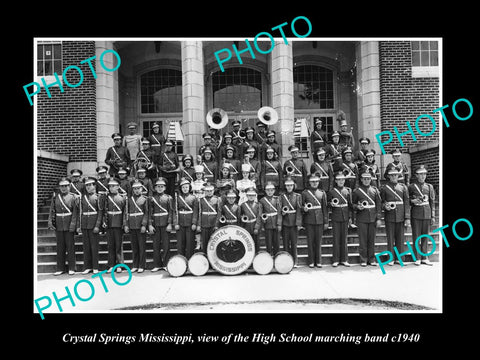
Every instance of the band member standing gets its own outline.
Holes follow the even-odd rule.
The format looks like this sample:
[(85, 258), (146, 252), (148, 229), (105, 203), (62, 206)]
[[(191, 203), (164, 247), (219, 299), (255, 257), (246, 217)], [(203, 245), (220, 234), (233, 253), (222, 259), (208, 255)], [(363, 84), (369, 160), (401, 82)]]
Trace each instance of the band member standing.
[(122, 146), (127, 148), (130, 155), (130, 160), (132, 160), (136, 159), (137, 155), (141, 148), (141, 143), (142, 137), (141, 135), (136, 133), (137, 129), (137, 125), (135, 122), (131, 122), (127, 124), (127, 125), (129, 132), (129, 134), (124, 136), (122, 142)]
[(368, 148), (367, 148), (370, 143), (370, 139), (369, 139), (365, 137), (359, 138), (360, 148), (355, 154), (354, 157), (354, 161), (357, 165), (358, 168), (360, 168), (366, 160), (366, 155), (368, 151)]
[(130, 237), (132, 249), (133, 264), (132, 273), (137, 271), (140, 273), (144, 271), (146, 264), (146, 228), (148, 224), (148, 200), (147, 196), (142, 195), (142, 184), (137, 180), (133, 182), (132, 187), (133, 194), (128, 199), (125, 212), (126, 218), (125, 232), (130, 233)]
[(233, 129), (231, 133), (232, 135), (232, 143), (236, 148), (236, 153), (238, 157), (238, 159), (241, 159), (243, 155), (242, 152), (242, 146), (245, 138), (245, 134), (243, 130), (240, 129), (241, 122), (239, 120), (235, 120), (232, 124)]
[(255, 140), (254, 135), (255, 131), (253, 127), (247, 127), (245, 130), (246, 137), (243, 142), (241, 149), (242, 149), (242, 155), (241, 153), (242, 157), (250, 147), (254, 148), (255, 152), (254, 155), (254, 159), (259, 160), (260, 160), (258, 155), (259, 151), (259, 143)]
[(189, 154), (188, 154), (183, 157), (182, 162), (181, 170), (180, 172), (180, 176), (185, 178), (189, 180), (191, 182), (193, 182), (195, 178), (195, 171), (193, 163), (193, 157)]
[(291, 154), (291, 158), (284, 163), (283, 168), (283, 175), (292, 177), (296, 184), (295, 191), (300, 193), (305, 189), (306, 185), (307, 173), (306, 166), (302, 159), (298, 158), (299, 149), (294, 145), (287, 147)]
[(194, 174), (194, 179), (195, 179), (191, 184), (191, 190), (194, 196), (198, 199), (204, 196), (204, 190), (203, 190), (206, 183), (204, 171), (204, 167), (201, 165), (196, 165), (194, 168), (195, 173)]
[(298, 234), (302, 226), (301, 199), (301, 195), (294, 192), (295, 183), (293, 179), (287, 178), (284, 183), (285, 191), (278, 199), (279, 203), (279, 208), (281, 211), (281, 216), (278, 217), (277, 228), (282, 233), (283, 249), (291, 254), (294, 260), (295, 267), (297, 267), (298, 262), (297, 247)]
[(162, 154), (159, 161), (159, 168), (161, 172), (161, 176), (167, 181), (166, 193), (170, 195), (170, 196), (174, 196), (175, 188), (175, 183), (177, 178), (177, 174), (179, 170), (179, 163), (177, 154), (172, 150), (173, 144), (170, 140), (166, 140), (165, 145), (165, 150)]
[(325, 132), (322, 128), (322, 121), (319, 117), (315, 119), (314, 127), (314, 131), (312, 132), (310, 137), (311, 147), (312, 154), (316, 154), (320, 148), (322, 148), (326, 146), (326, 134)]
[(212, 142), (212, 136), (208, 133), (204, 133), (202, 136), (204, 143), (203, 145), (199, 147), (198, 151), (198, 155), (203, 155), (205, 150), (207, 148), (211, 150), (214, 148), (214, 144)]
[(314, 157), (314, 161), (311, 166), (310, 170), (310, 174), (315, 174), (320, 178), (319, 188), (327, 193), (331, 189), (333, 188), (334, 177), (333, 170), (331, 163), (325, 160), (326, 153), (324, 148), (319, 148)]
[(256, 158), (255, 153), (255, 148), (251, 147), (249, 147), (246, 151), (245, 155), (244, 160), (245, 163), (250, 165), (250, 179), (255, 182), (255, 187), (256, 189), (260, 189), (260, 181), (261, 169), (261, 165), (260, 161)]
[(258, 252), (260, 247), (258, 235), (260, 228), (260, 220), (261, 222), (259, 204), (256, 200), (257, 193), (255, 189), (252, 187), (246, 190), (246, 194), (247, 200), (240, 204), (240, 209), (241, 221), (242, 227), (246, 229), (250, 234), (254, 241), (255, 247), (255, 251)]
[(235, 156), (235, 148), (232, 146), (228, 146), (225, 148), (226, 156), (224, 160), (223, 158), (223, 163), (229, 164), (230, 168), (230, 172), (234, 181), (236, 182), (239, 179), (241, 171), (241, 166), (242, 162), (238, 159)]
[(103, 218), (103, 211), (100, 198), (96, 191), (95, 185), (96, 179), (91, 177), (90, 178), (86, 178), (84, 182), (86, 190), (79, 202), (79, 221), (77, 225), (77, 232), (82, 233), (84, 261), (84, 270), (81, 274), (87, 274), (93, 270), (93, 273), (98, 273), (99, 265), (99, 242), (98, 233), (99, 233)]
[(265, 186), (265, 196), (260, 199), (259, 204), (259, 211), (262, 221), (259, 223), (263, 225), (264, 232), (266, 249), (273, 257), (279, 250), (279, 243), (278, 236), (279, 232), (277, 228), (279, 209), (279, 205), (278, 198), (274, 196), (276, 188), (274, 184), (268, 181)]
[(229, 190), (225, 197), (227, 201), (222, 201), (222, 205), (220, 208), (218, 220), (217, 225), (218, 228), (227, 225), (239, 225), (241, 216), (240, 213), (240, 206), (236, 202), (237, 196), (234, 190)]
[(309, 177), (309, 187), (301, 193), (301, 200), (303, 215), (303, 221), (306, 231), (308, 251), (308, 259), (309, 267), (313, 268), (316, 263), (316, 267), (322, 267), (322, 261), (321, 257), (322, 251), (321, 247), (322, 243), (323, 231), (328, 228), (327, 194), (322, 190), (318, 189), (319, 181), (320, 179), (314, 174)]
[(408, 187), (410, 180), (409, 175), (409, 171), (407, 165), (403, 162), (401, 160), (401, 156), (402, 154), (400, 150), (396, 149), (391, 152), (391, 154), (393, 158), (393, 162), (387, 164), (387, 166), (391, 164), (392, 164), (399, 169), (398, 180), (399, 183), (404, 183)]
[(380, 172), (378, 167), (375, 163), (375, 157), (374, 159), (375, 151), (376, 150), (370, 149), (372, 150), (368, 150), (365, 154), (366, 158), (362, 166), (365, 167), (366, 170), (370, 172), (371, 176), (371, 185), (378, 188), (379, 184), (380, 176)]
[(263, 161), (261, 167), (260, 184), (263, 189), (267, 183), (270, 182), (275, 186), (275, 195), (278, 195), (282, 184), (283, 184), (283, 171), (282, 166), (279, 160), (276, 160), (275, 152), (274, 149), (268, 146), (265, 152), (267, 157)]
[(175, 195), (174, 200), (175, 204), (173, 218), (173, 223), (176, 231), (177, 241), (177, 250), (179, 254), (184, 256), (188, 259), (193, 255), (194, 245), (194, 237), (198, 220), (198, 215), (199, 211), (198, 204), (198, 200), (191, 192), (191, 184), (187, 179), (182, 178), (179, 185), (180, 189), (179, 193)]
[(329, 144), (325, 147), (326, 155), (326, 160), (330, 162), (335, 170), (335, 167), (338, 166), (338, 163), (341, 163), (342, 157), (342, 152), (344, 147), (345, 146), (339, 143), (340, 135), (338, 131), (334, 131), (331, 136), (332, 140), (330, 144)]
[(332, 266), (334, 267), (338, 266), (339, 262), (343, 265), (349, 267), (348, 258), (348, 248), (347, 244), (348, 228), (352, 218), (352, 190), (348, 187), (344, 187), (345, 181), (345, 175), (341, 172), (335, 173), (335, 186), (329, 192), (327, 196), (328, 203), (331, 209), (331, 215), (333, 239), (333, 251)]
[[(387, 250), (394, 254), (394, 245), (400, 253), (403, 253), (405, 238), (405, 230), (410, 224), (410, 211), (408, 190), (405, 184), (398, 182), (398, 177), (400, 173), (399, 169), (392, 164), (388, 164), (385, 173), (385, 177), (389, 181), (381, 188), (382, 208), (386, 210), (384, 216), (387, 239)], [(388, 264), (393, 266), (393, 261)]]
[(263, 143), (260, 149), (261, 154), (260, 155), (260, 159), (265, 159), (266, 157), (266, 149), (269, 147), (273, 148), (275, 152), (277, 158), (281, 158), (281, 146), (277, 143), (276, 138), (276, 134), (274, 130), (269, 130), (267, 133), (267, 138), (266, 142)]
[[(419, 165), (415, 171), (415, 181), (410, 184), (408, 188), (411, 207), (411, 215), (412, 237), (413, 244), (415, 251), (416, 265), (424, 264), (429, 265), (433, 265), (427, 257), (419, 253), (415, 244), (417, 238), (421, 235), (430, 233), (430, 227), (434, 225), (435, 211), (435, 192), (433, 186), (430, 184), (425, 182), (427, 174), (427, 170), (424, 165)], [(424, 254), (428, 253), (427, 247), (429, 240), (424, 237), (423, 236), (419, 242), (420, 251)]]
[(122, 135), (119, 133), (112, 134), (112, 138), (114, 142), (114, 146), (110, 147), (107, 151), (106, 156), (104, 161), (109, 167), (109, 173), (110, 177), (116, 177), (120, 168), (124, 168), (128, 171), (130, 170), (131, 156), (129, 151), (127, 147), (122, 146)]
[(217, 163), (213, 154), (212, 150), (208, 147), (203, 151), (202, 160), (202, 164), (204, 168), (205, 178), (206, 181), (211, 183), (215, 183), (216, 181), (217, 176), (218, 172)]
[(109, 190), (108, 186), (109, 178), (105, 175), (107, 175), (107, 167), (105, 166), (100, 166), (96, 168), (97, 176), (96, 188), (96, 192), (101, 195), (106, 196)]
[(81, 170), (77, 169), (72, 169), (70, 172), (71, 176), (71, 180), (70, 187), (69, 191), (73, 193), (76, 196), (80, 197), (84, 194), (85, 190), (85, 186), (84, 184), (80, 179), (83, 173)]
[(152, 150), (154, 151), (155, 155), (155, 159), (159, 159), (164, 149), (165, 138), (162, 132), (162, 130), (160, 126), (156, 121), (152, 126), (153, 133), (152, 131), (151, 135), (148, 138)]
[(361, 168), (360, 179), (361, 183), (359, 187), (352, 192), (352, 200), (353, 208), (356, 212), (356, 223), (358, 227), (359, 245), (359, 251), (361, 266), (367, 266), (367, 263), (373, 266), (377, 265), (375, 258), (375, 244), (376, 230), (381, 224), (382, 209), (380, 193), (379, 189), (371, 184), (372, 175), (365, 167)]
[(131, 183), (131, 188), (133, 187), (133, 183), (137, 181), (140, 182), (141, 186), (141, 194), (145, 196), (149, 197), (152, 195), (153, 191), (153, 183), (151, 179), (146, 176), (146, 170), (145, 168), (141, 168), (137, 170), (136, 178)]
[(120, 168), (118, 171), (118, 181), (120, 186), (119, 189), (119, 193), (124, 196), (131, 196), (132, 192), (131, 185), (131, 183), (127, 176), (127, 170)]
[(232, 149), (236, 149), (233, 147), (232, 140), (232, 134), (228, 133), (223, 136), (223, 140), (222, 143), (219, 148), (218, 155), (219, 155), (217, 160), (218, 160), (220, 166), (223, 159), (227, 157), (226, 155), (227, 147), (232, 147)]
[(353, 148), (355, 146), (355, 142), (351, 126), (349, 131), (347, 131), (347, 123), (344, 117), (343, 113), (340, 118), (343, 117), (343, 118), (340, 123), (340, 133), (339, 131), (340, 136), (339, 143), (345, 146), (345, 147), (349, 147)]
[[(250, 164), (242, 164), (241, 169), (242, 175), (242, 179), (236, 181), (236, 189), (238, 190), (239, 194), (239, 200), (238, 204), (240, 205), (244, 202), (247, 201), (247, 196), (246, 191), (250, 188), (255, 188), (256, 186), (255, 182), (254, 181), (250, 179), (250, 174), (251, 168)], [(255, 195), (256, 197), (256, 193), (255, 191)]]
[[(119, 182), (113, 178), (108, 183), (109, 193), (102, 200), (102, 207), (104, 218), (104, 222), (106, 229), (108, 256), (108, 273), (110, 273), (115, 265), (124, 263), (123, 246), (123, 234), (122, 229), (124, 229), (126, 224), (126, 218), (124, 215), (126, 208), (127, 197), (119, 194)], [(121, 267), (117, 267), (117, 273), (122, 271)]]
[(59, 182), (59, 193), (54, 195), (51, 202), (48, 220), (48, 229), (55, 230), (56, 240), (56, 247), (57, 251), (56, 258), (56, 271), (53, 275), (58, 276), (66, 271), (66, 259), (68, 262), (68, 274), (72, 276), (75, 272), (75, 267), (76, 263), (75, 254), (74, 233), (76, 229), (78, 206), (77, 197), (69, 191), (71, 181), (67, 178), (61, 178)]
[(197, 226), (197, 231), (201, 232), (201, 250), (206, 253), (207, 249), (207, 245), (211, 235), (218, 227), (219, 212), (222, 205), (221, 199), (214, 194), (214, 185), (207, 183), (204, 188), (205, 192), (205, 196), (199, 200), (199, 209), (200, 213)]
[(147, 172), (146, 171), (146, 176), (154, 182), (158, 176), (158, 172), (156, 164), (158, 160), (156, 157), (155, 151), (150, 148), (150, 141), (145, 138), (141, 142), (142, 146), (141, 150), (137, 153), (136, 164), (136, 172), (141, 168), (145, 168)]
[[(357, 165), (352, 161), (352, 149), (348, 147), (345, 147), (342, 153), (342, 168), (337, 170), (342, 171), (345, 177), (345, 186), (353, 190), (357, 187), (358, 169)], [(334, 171), (336, 170), (334, 166)]]
[(170, 243), (169, 234), (172, 230), (173, 216), (173, 198), (169, 195), (164, 193), (166, 188), (166, 180), (160, 177), (156, 182), (154, 187), (155, 191), (153, 195), (149, 198), (149, 202), (148, 206), (149, 210), (149, 232), (154, 234), (153, 239), (153, 269), (150, 271), (155, 272), (166, 267), (169, 256)]
[[(260, 151), (261, 146), (266, 142), (267, 138), (267, 125), (260, 121), (256, 122), (257, 130), (255, 138), (259, 145), (259, 149)], [(263, 154), (259, 151), (259, 156), (261, 156)], [(262, 160), (264, 159), (259, 159)]]
[(216, 185), (217, 190), (217, 194), (221, 199), (223, 203), (225, 200), (225, 196), (230, 190), (235, 189), (235, 182), (232, 177), (231, 172), (231, 164), (227, 163), (223, 163), (220, 170), (217, 180)]

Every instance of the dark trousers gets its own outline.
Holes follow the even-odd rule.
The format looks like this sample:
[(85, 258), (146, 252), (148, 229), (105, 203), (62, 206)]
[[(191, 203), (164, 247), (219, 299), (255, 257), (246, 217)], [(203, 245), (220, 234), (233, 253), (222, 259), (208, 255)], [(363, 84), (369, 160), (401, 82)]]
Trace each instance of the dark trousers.
[(164, 172), (163, 176), (166, 180), (167, 184), (166, 186), (165, 193), (173, 197), (175, 196), (174, 191), (175, 193), (175, 187), (176, 175), (172, 176), (170, 175), (166, 175)]
[(130, 237), (132, 249), (133, 264), (133, 268), (138, 268), (145, 269), (146, 261), (146, 234), (140, 232), (140, 229), (130, 229)]
[(66, 231), (56, 231), (57, 255), (56, 253), (57, 266), (57, 271), (66, 271), (67, 269), (65, 262), (68, 260), (68, 270), (72, 270), (75, 271), (76, 266), (75, 251), (74, 236), (74, 232)]
[(254, 223), (245, 223), (241, 222), (240, 225), (242, 227), (246, 229), (252, 237), (253, 240), (255, 245), (255, 250), (256, 254), (260, 249), (260, 246), (258, 236), (258, 234), (255, 235), (254, 232), (254, 227), (255, 227)]
[(323, 231), (323, 224), (305, 224), (306, 234), (307, 238), (308, 254), (308, 264), (314, 264), (321, 265), (322, 262), (321, 259), (322, 248), (321, 250)]
[[(430, 234), (430, 225), (431, 219), (419, 219), (411, 218), (412, 236), (412, 246), (415, 250), (414, 251), (416, 260), (423, 260), (427, 259), (427, 257), (418, 253), (415, 244), (416, 240), (420, 235), (425, 234)], [(427, 237), (422, 237), (418, 243), (418, 247), (423, 254), (428, 254), (428, 243), (431, 242)]]
[(279, 250), (278, 233), (277, 229), (266, 229), (264, 230), (265, 242), (266, 248), (268, 253), (270, 253), (273, 257)]
[(359, 243), (359, 248), (360, 262), (363, 263), (369, 262), (370, 263), (375, 263), (375, 246), (376, 226), (376, 222), (368, 223), (357, 222), (358, 229)]
[(124, 264), (123, 247), (122, 245), (123, 241), (123, 234), (121, 228), (107, 228), (106, 233), (107, 238), (108, 258), (108, 267), (110, 268), (118, 264)]
[(396, 254), (393, 249), (394, 245), (399, 253), (403, 253), (404, 249), (404, 237), (405, 239), (404, 230), (404, 221), (400, 222), (385, 222), (385, 226), (387, 239), (387, 250), (392, 253), (393, 258), (396, 258)]
[(93, 233), (93, 229), (82, 229), (83, 244), (84, 262), (84, 270), (89, 269), (94, 269), (99, 270), (99, 249), (98, 251), (99, 243), (98, 234)]
[(333, 243), (333, 255), (332, 262), (346, 262), (348, 259), (347, 236), (348, 230), (348, 222), (338, 222), (332, 221)]
[(207, 251), (208, 242), (213, 232), (213, 227), (202, 227), (201, 230), (201, 251), (205, 253), (206, 255)]
[(283, 226), (282, 229), (283, 249), (291, 254), (294, 260), (294, 262), (296, 265), (298, 260), (297, 247), (297, 239), (298, 241), (297, 227), (295, 226)]
[(156, 226), (153, 238), (153, 267), (165, 267), (167, 264), (169, 256), (170, 243), (169, 236), (168, 232), (166, 230), (166, 226)]
[(188, 260), (193, 254), (194, 246), (194, 232), (192, 231), (191, 226), (181, 226), (177, 232), (177, 250), (178, 254), (185, 256)]

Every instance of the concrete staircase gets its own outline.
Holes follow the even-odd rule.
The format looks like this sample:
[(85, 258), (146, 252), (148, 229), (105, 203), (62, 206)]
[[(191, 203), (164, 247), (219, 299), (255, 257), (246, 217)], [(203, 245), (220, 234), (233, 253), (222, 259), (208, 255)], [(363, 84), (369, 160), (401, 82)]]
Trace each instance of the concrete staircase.
[[(49, 205), (43, 205), (38, 207), (37, 225), (37, 273), (44, 274), (52, 273), (56, 271), (56, 240), (54, 231), (47, 229), (47, 222), (49, 209)], [(348, 243), (348, 261), (352, 264), (357, 264), (360, 262), (359, 257), (359, 242), (357, 229), (349, 229), (347, 241)], [(322, 264), (327, 265), (332, 263), (332, 231), (330, 226), (328, 230), (324, 232), (322, 246)], [(307, 244), (304, 230), (299, 233), (298, 243), (299, 265), (307, 265)], [(76, 271), (83, 271), (83, 245), (81, 235), (75, 235), (76, 266)], [(375, 246), (375, 253), (387, 250), (387, 243), (384, 224), (382, 220), (382, 225), (377, 231)], [(99, 256), (100, 270), (106, 269), (107, 265), (107, 241), (105, 235), (100, 235)], [(132, 265), (132, 251), (128, 233), (124, 235), (124, 240), (123, 244), (125, 263), (130, 266)], [(153, 247), (151, 235), (147, 235), (147, 269), (153, 268)], [(437, 246), (434, 254), (429, 257), (431, 261), (439, 261), (439, 234), (430, 234), (435, 238)], [(176, 254), (176, 239), (174, 233), (170, 235), (170, 251), (171, 255)], [(411, 227), (406, 230), (406, 241), (412, 242)], [(260, 234), (261, 248), (265, 248), (263, 234)], [(406, 261), (411, 261), (411, 257), (407, 254)], [(436, 204), (436, 214), (438, 214), (438, 201)], [(435, 224), (431, 229), (436, 229), (439, 224)], [(280, 239), (280, 249), (283, 249), (281, 238)], [(44, 204), (50, 204), (49, 200)], [(432, 245), (429, 245), (429, 252)]]

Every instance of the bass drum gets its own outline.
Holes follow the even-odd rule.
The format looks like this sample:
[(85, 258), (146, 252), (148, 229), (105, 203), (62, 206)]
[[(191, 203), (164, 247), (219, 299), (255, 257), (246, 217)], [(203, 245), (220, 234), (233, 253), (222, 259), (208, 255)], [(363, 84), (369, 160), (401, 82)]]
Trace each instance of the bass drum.
[(200, 252), (196, 252), (198, 253), (193, 254), (191, 258), (188, 261), (188, 269), (193, 275), (197, 276), (201, 276), (205, 275), (208, 271), (210, 265), (207, 257), (205, 253)]
[(274, 260), (274, 266), (276, 271), (281, 274), (287, 274), (293, 269), (294, 265), (294, 260), (290, 253), (289, 253), (285, 251), (280, 251), (275, 255)]
[(274, 261), (272, 256), (266, 251), (260, 250), (262, 251), (258, 251), (253, 260), (253, 268), (258, 274), (263, 275), (269, 274), (273, 269), (274, 265)]
[(169, 260), (167, 264), (167, 271), (171, 277), (178, 277), (182, 276), (186, 273), (188, 264), (187, 258), (181, 255), (177, 254), (177, 255), (172, 256)]

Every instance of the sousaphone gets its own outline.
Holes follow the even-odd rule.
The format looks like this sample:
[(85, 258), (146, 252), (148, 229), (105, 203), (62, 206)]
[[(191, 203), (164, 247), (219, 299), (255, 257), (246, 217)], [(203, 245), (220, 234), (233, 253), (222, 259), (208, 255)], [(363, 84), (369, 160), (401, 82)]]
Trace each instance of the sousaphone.
[(258, 111), (257, 115), (260, 121), (266, 125), (269, 126), (273, 125), (278, 122), (278, 115), (277, 111), (273, 108), (268, 106), (261, 107)]
[(220, 108), (213, 108), (207, 113), (206, 117), (206, 121), (209, 127), (212, 128), (217, 129), (221, 129), (225, 127), (228, 123), (228, 116), (226, 112)]

